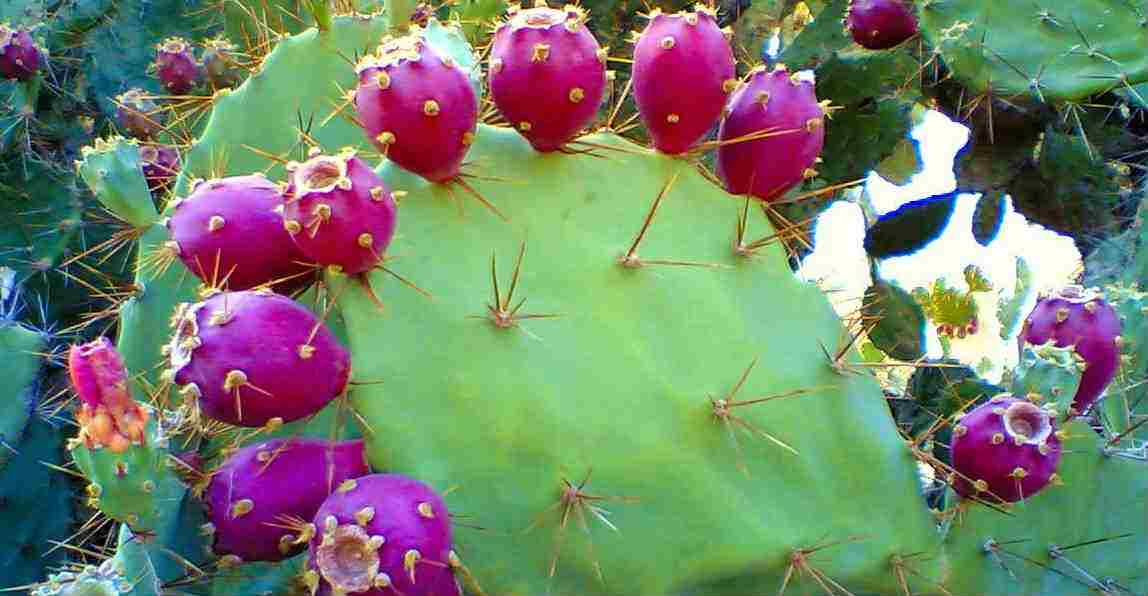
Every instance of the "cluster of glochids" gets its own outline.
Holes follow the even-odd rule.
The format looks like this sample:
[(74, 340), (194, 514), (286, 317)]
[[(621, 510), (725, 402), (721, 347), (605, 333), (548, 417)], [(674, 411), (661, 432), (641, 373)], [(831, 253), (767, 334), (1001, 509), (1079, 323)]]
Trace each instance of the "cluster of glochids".
[(163, 89), (173, 95), (183, 95), (189, 93), (205, 80), (213, 89), (231, 88), (242, 82), (245, 71), (240, 64), (240, 55), (232, 43), (220, 36), (203, 41), (201, 59), (197, 60), (193, 47), (187, 40), (177, 37), (168, 38), (156, 46), (156, 56), (151, 68)]
[(38, 72), (44, 62), (44, 50), (38, 46), (32, 37), (29, 29), (21, 26), (13, 27), (6, 23), (0, 23), (0, 77), (10, 80), (28, 81)]
[[(631, 85), (639, 115), (657, 152), (678, 156), (717, 146), (717, 173), (728, 191), (772, 201), (812, 174), (824, 141), (823, 119), (828, 108), (816, 99), (812, 83), (778, 68), (770, 72), (759, 66), (738, 82), (728, 31), (718, 27), (714, 9), (698, 4), (693, 10), (670, 14), (652, 10), (646, 29), (635, 35)], [(607, 49), (600, 46), (586, 26), (586, 11), (572, 4), (558, 10), (540, 2), (533, 8), (510, 7), (507, 19), (497, 25), (491, 46), (488, 75), (491, 100), (504, 118), (539, 152), (561, 151), (596, 120), (610, 78)], [(410, 34), (389, 38), (357, 64), (358, 84), (353, 96), (358, 121), (375, 147), (394, 163), (435, 183), (455, 180), (477, 130), (479, 101), (467, 75), (451, 56), (434, 48), (416, 26)], [(720, 119), (717, 142), (701, 142)]]
[[(201, 498), (209, 520), (201, 529), (223, 565), (255, 561), (281, 561), (309, 549), (309, 565), (303, 577), (313, 593), (336, 594), (354, 593), (453, 596), (461, 593), (454, 574), (463, 567), (453, 548), (450, 514), (441, 496), (424, 483), (401, 475), (373, 473), (366, 461), (363, 440), (335, 441), (308, 438), (269, 439), (232, 451), (216, 469), (188, 475), (194, 494)], [(81, 400), (78, 441), (94, 453), (106, 449), (119, 455), (131, 449), (147, 450), (150, 409), (132, 400), (128, 374), (118, 353), (105, 337), (87, 344), (73, 346), (69, 355), (69, 370), (74, 390)], [(193, 308), (203, 312), (203, 323), (246, 335), (248, 347), (256, 344), (254, 337), (273, 338), (283, 329), (271, 330), (272, 320), (282, 320), (289, 330), (298, 307), (287, 298), (247, 292), (230, 296), (223, 294)], [(214, 361), (189, 363), (194, 379), (204, 379)], [(289, 382), (300, 385), (330, 371), (299, 371)], [(203, 344), (213, 351), (226, 347), (226, 338), (207, 333)], [(281, 358), (274, 350), (261, 349), (258, 360)], [(193, 315), (181, 320), (181, 330), (200, 321)], [(291, 356), (307, 362), (306, 350), (293, 350)], [(273, 405), (284, 406), (279, 395), (266, 395)], [(224, 375), (227, 383), (242, 372), (235, 369)], [(177, 344), (190, 337), (177, 333)], [(318, 346), (331, 338), (322, 338), (310, 345)], [(259, 404), (250, 408), (263, 417)], [(195, 466), (196, 458), (182, 458)]]
[(844, 23), (847, 30), (856, 43), (868, 49), (879, 50), (888, 49), (899, 45), (917, 33), (918, 23), (910, 0), (850, 0)]

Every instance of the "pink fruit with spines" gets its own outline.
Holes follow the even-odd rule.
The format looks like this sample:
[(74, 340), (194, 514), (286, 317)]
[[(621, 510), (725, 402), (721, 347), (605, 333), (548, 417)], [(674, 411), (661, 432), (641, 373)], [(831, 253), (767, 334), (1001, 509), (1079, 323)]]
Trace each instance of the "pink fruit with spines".
[(449, 55), (439, 53), (415, 31), (407, 35), (387, 40), (373, 54), (366, 57), (357, 64), (358, 84), (354, 97), (358, 119), (369, 139), (379, 151), (396, 164), (433, 182), (445, 182), (456, 178), (476, 131), (478, 114), (478, 100), (467, 74)]
[(169, 93), (176, 95), (183, 95), (191, 91), (198, 83), (202, 75), (201, 67), (194, 57), (192, 47), (186, 40), (173, 36), (157, 46), (157, 51), (154, 66), (156, 76), (163, 88)]
[[(310, 539), (305, 523), (311, 520), (325, 499), (345, 480), (369, 474), (362, 440), (339, 441), (305, 438), (272, 439), (245, 447), (230, 455), (213, 474), (203, 496), (207, 508), (213, 551), (218, 555), (231, 555), (245, 561), (281, 561), (304, 551)], [(287, 519), (303, 520), (299, 527), (287, 528)]]
[(43, 58), (42, 51), (35, 43), (28, 29), (19, 26), (14, 28), (5, 23), (0, 23), (0, 76), (6, 79), (21, 81), (28, 81), (39, 71)]
[(284, 194), (284, 227), (303, 253), (311, 260), (321, 265), (338, 267), (344, 273), (352, 275), (369, 271), (379, 263), (394, 234), (398, 209), (392, 191), (367, 163), (355, 156), (354, 150), (346, 149), (335, 155), (324, 155), (317, 150), (312, 151), (307, 162), (287, 164), (290, 180)]
[(196, 399), (202, 413), (212, 419), (243, 427), (261, 427), (273, 421), (289, 422), (313, 415), (345, 391), (351, 372), (349, 353), (324, 323), (305, 307), (287, 297), (264, 289), (234, 292), (215, 292), (200, 303), (181, 303), (171, 321), (176, 331), (165, 349), (169, 356), (172, 377), (184, 399)]
[(667, 14), (656, 9), (651, 12), (647, 26), (639, 36), (635, 45), (631, 80), (634, 99), (641, 117), (657, 150), (670, 155), (684, 153), (696, 144), (713, 127), (736, 84), (735, 62), (727, 32), (718, 27), (715, 10), (699, 3), (693, 11)]
[(868, 49), (879, 50), (887, 49), (897, 46), (917, 33), (918, 27), (917, 20), (909, 3), (904, 0), (850, 0), (845, 21), (846, 27), (855, 42)]
[(1120, 364), (1122, 323), (1114, 308), (1106, 302), (1098, 291), (1077, 286), (1066, 286), (1047, 296), (1041, 297), (1024, 322), (1018, 338), (1018, 349), (1023, 349), (1024, 344), (1043, 345), (1051, 342), (1058, 348), (1072, 347), (1086, 364), (1068, 413), (1069, 416), (1085, 415), (1098, 400), (1107, 386), (1113, 379)]
[(582, 8), (570, 4), (561, 10), (544, 6), (512, 10), (508, 20), (497, 27), (492, 44), (489, 72), (491, 98), (501, 113), (538, 151), (547, 152), (557, 150), (574, 138), (595, 119), (603, 98), (606, 85), (606, 50), (600, 46), (585, 24), (586, 14)]
[(174, 146), (151, 144), (140, 146), (140, 157), (142, 169), (149, 188), (153, 194), (164, 192), (169, 189), (180, 169), (180, 162), (178, 150)]
[(320, 594), (343, 593), (367, 596), (458, 596), (461, 592), (453, 575), (451, 518), (442, 497), (423, 482), (398, 474), (372, 474), (345, 482), (320, 507), (314, 518), (315, 534), (310, 543), (308, 581)]
[(824, 145), (824, 117), (826, 109), (816, 98), (813, 83), (787, 71), (782, 65), (771, 71), (761, 67), (751, 71), (747, 79), (731, 96), (719, 130), (716, 170), (727, 191), (737, 195), (751, 195), (766, 201), (774, 201), (804, 179), (815, 174), (812, 169)]
[(168, 246), (191, 271), (205, 283), (214, 286), (225, 285), (228, 290), (244, 290), (271, 283), (276, 290), (287, 292), (306, 285), (314, 268), (284, 228), (279, 210), (282, 206), (280, 189), (263, 175), (254, 174), (201, 181), (193, 184), (193, 191), (185, 198), (177, 200), (166, 223), (171, 236)]
[(960, 495), (995, 503), (1009, 503), (1032, 497), (1048, 485), (1060, 480), (1056, 473), (1061, 457), (1061, 440), (1057, 433), (1055, 413), (1040, 407), (1030, 401), (1002, 393), (962, 416), (953, 427), (951, 445), (952, 466), (956, 472), (950, 478), (950, 484)]
[(142, 89), (134, 88), (116, 97), (117, 108), (116, 113), (117, 122), (129, 135), (137, 139), (144, 140), (152, 139), (162, 131), (163, 112), (159, 111), (156, 103)]

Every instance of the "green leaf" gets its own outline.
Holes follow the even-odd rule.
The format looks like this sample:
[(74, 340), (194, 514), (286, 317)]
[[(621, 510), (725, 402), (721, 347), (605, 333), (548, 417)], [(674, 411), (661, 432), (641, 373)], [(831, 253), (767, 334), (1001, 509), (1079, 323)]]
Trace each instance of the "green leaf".
[(999, 191), (984, 192), (978, 201), (973, 215), (972, 230), (975, 240), (980, 244), (987, 247), (996, 237), (1000, 230), (1003, 223), (1006, 210), (1006, 193)]
[(869, 338), (876, 347), (894, 359), (905, 361), (917, 360), (925, 355), (925, 317), (921, 308), (909, 293), (891, 283), (878, 279), (864, 294), (862, 312), (867, 320), (874, 320), (878, 322), (869, 333)]
[(883, 216), (867, 230), (864, 242), (865, 249), (872, 258), (880, 259), (911, 254), (941, 235), (947, 224), (955, 208), (956, 192), (943, 195), (937, 195), (908, 203)]

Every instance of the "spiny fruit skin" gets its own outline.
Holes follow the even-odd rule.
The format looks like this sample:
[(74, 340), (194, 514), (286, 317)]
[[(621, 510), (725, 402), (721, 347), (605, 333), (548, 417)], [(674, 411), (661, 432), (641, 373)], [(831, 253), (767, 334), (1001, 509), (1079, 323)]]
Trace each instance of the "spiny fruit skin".
[(851, 0), (846, 18), (846, 27), (856, 43), (868, 49), (879, 50), (887, 49), (897, 46), (917, 33), (918, 29), (917, 21), (911, 7), (902, 0)]
[(357, 66), (359, 82), (354, 98), (359, 120), (372, 143), (394, 163), (433, 182), (444, 182), (455, 178), (477, 130), (478, 100), (466, 74), (448, 55), (440, 55), (415, 31), (408, 35), (384, 41), (375, 54), (365, 57)]
[(131, 137), (142, 140), (148, 140), (153, 138), (161, 132), (164, 118), (164, 113), (158, 110), (158, 106), (143, 89), (134, 88), (114, 98), (117, 105), (116, 116), (117, 122)]
[(539, 152), (558, 150), (594, 120), (604, 95), (606, 80), (606, 54), (585, 24), (585, 10), (571, 5), (562, 10), (542, 6), (513, 12), (509, 20), (501, 25), (495, 34), (491, 52), (489, 75), (492, 100), (501, 113)]
[(692, 13), (663, 14), (655, 9), (647, 26), (638, 39), (634, 51), (632, 75), (633, 94), (640, 115), (657, 150), (670, 155), (684, 153), (709, 131), (722, 113), (727, 97), (736, 84), (735, 61), (727, 36), (718, 26), (712, 10), (699, 4)]
[(178, 150), (174, 147), (166, 145), (157, 145), (153, 144), (140, 146), (140, 157), (142, 169), (149, 188), (153, 195), (167, 191), (179, 172), (180, 162)]
[(1099, 398), (1104, 390), (1114, 377), (1119, 365), (1122, 326), (1120, 318), (1113, 307), (1107, 303), (1098, 291), (1085, 289), (1079, 286), (1068, 286), (1051, 295), (1041, 298), (1025, 320), (1018, 338), (1018, 350), (1026, 343), (1040, 346), (1052, 341), (1056, 347), (1071, 347), (1085, 361), (1085, 367), (1068, 413), (1072, 416), (1085, 414)]
[(191, 46), (186, 40), (173, 36), (157, 46), (156, 59), (154, 65), (157, 78), (164, 89), (171, 94), (178, 95), (186, 94), (194, 88), (202, 75), (201, 68), (194, 57)]
[(177, 309), (172, 322), (176, 330), (167, 348), (174, 379), (184, 397), (197, 399), (202, 412), (212, 419), (243, 427), (261, 427), (274, 419), (289, 422), (315, 414), (345, 390), (350, 376), (350, 354), (321, 320), (306, 308), (287, 297), (264, 290), (217, 292), (198, 304), (182, 303)]
[(11, 28), (7, 23), (0, 23), (0, 75), (6, 79), (22, 81), (28, 81), (38, 72), (42, 61), (42, 52), (36, 45), (28, 30), (22, 27)]
[(290, 181), (284, 194), (284, 227), (302, 252), (311, 260), (325, 266), (336, 266), (349, 275), (367, 272), (379, 263), (394, 234), (397, 210), (392, 191), (351, 148), (336, 155), (322, 155), (316, 149), (305, 163), (287, 163)]
[(950, 479), (950, 483), (959, 494), (992, 502), (1014, 502), (1032, 497), (1053, 481), (1061, 456), (1061, 442), (1056, 433), (1055, 414), (1026, 400), (1002, 393), (962, 416), (953, 429), (951, 445), (952, 464), (957, 473)]
[(223, 37), (219, 36), (205, 41), (203, 45), (202, 62), (204, 75), (210, 85), (214, 89), (219, 89), (236, 87), (242, 82), (244, 71), (237, 62), (235, 56), (236, 46)]
[[(763, 67), (750, 72), (749, 77), (729, 99), (727, 113), (719, 128), (719, 139), (724, 142), (717, 150), (717, 173), (729, 193), (740, 195), (749, 194), (770, 202), (781, 196), (805, 177), (812, 174), (810, 168), (815, 162), (824, 144), (824, 109), (817, 101), (813, 83), (793, 76), (780, 65), (769, 73)], [(768, 134), (774, 130), (775, 135), (746, 141), (730, 142), (754, 134)]]
[(452, 542), (450, 514), (441, 496), (426, 484), (400, 474), (371, 474), (345, 483), (326, 499), (314, 517), (315, 534), (309, 548), (310, 583), (322, 594), (351, 593), (369, 596), (457, 596), (460, 592), (450, 567)]
[(79, 439), (89, 449), (107, 448), (116, 453), (122, 453), (132, 445), (140, 445), (144, 439), (150, 412), (132, 399), (127, 372), (120, 354), (106, 337), (101, 337), (91, 342), (72, 346), (68, 355), (68, 367), (71, 384), (81, 403), (76, 418), (80, 428)]
[(319, 439), (294, 438), (269, 440), (245, 447), (231, 455), (213, 474), (204, 494), (210, 525), (205, 528), (213, 536), (213, 551), (219, 555), (234, 555), (245, 561), (279, 561), (302, 553), (310, 539), (306, 526), (292, 529), (283, 528), (285, 518), (289, 516), (310, 521), (325, 499), (345, 480), (369, 474), (362, 440), (336, 442)]
[(229, 290), (245, 290), (277, 280), (275, 289), (287, 292), (308, 283), (307, 273), (313, 268), (285, 230), (278, 209), (282, 204), (278, 187), (260, 173), (198, 182), (188, 197), (177, 201), (166, 224), (171, 236), (171, 247), (185, 265), (205, 283), (216, 285), (225, 281)]

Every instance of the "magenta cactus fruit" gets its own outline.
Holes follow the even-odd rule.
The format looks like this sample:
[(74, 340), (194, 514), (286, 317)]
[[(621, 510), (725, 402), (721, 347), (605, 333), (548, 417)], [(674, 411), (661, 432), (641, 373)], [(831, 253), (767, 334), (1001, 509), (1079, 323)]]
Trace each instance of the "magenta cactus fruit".
[[(230, 455), (212, 475), (204, 494), (209, 523), (204, 529), (211, 533), (213, 551), (219, 555), (231, 555), (245, 561), (279, 561), (299, 554), (306, 548), (311, 536), (306, 525), (315, 515), (323, 501), (345, 480), (369, 474), (362, 440), (336, 442), (319, 439), (294, 438), (290, 439), (272, 439), (245, 447)], [(292, 529), (290, 520), (303, 520)]]
[(568, 5), (563, 11), (543, 6), (511, 12), (508, 20), (500, 25), (494, 36), (491, 52), (489, 75), (492, 100), (501, 113), (538, 151), (547, 152), (559, 149), (593, 121), (603, 99), (606, 83), (606, 50), (601, 48), (585, 24), (587, 13), (580, 7)]
[(172, 237), (167, 247), (198, 277), (211, 286), (225, 286), (232, 290), (245, 290), (265, 284), (273, 284), (274, 289), (287, 292), (307, 284), (314, 268), (284, 228), (279, 210), (282, 206), (279, 188), (262, 175), (256, 174), (197, 182), (188, 198), (177, 199), (166, 224)]
[(30, 80), (39, 70), (42, 60), (42, 51), (35, 43), (28, 30), (22, 27), (11, 28), (7, 23), (0, 23), (0, 76), (6, 79), (22, 81)]
[(202, 302), (180, 304), (172, 320), (175, 332), (166, 350), (169, 354), (172, 377), (184, 397), (197, 399), (203, 414), (212, 419), (243, 427), (260, 427), (274, 420), (289, 422), (315, 414), (345, 390), (351, 373), (349, 353), (322, 321), (306, 308), (287, 297), (263, 289), (234, 292), (215, 292)]
[(445, 182), (456, 177), (464, 157), (473, 141), (477, 125), (478, 101), (467, 75), (448, 54), (439, 54), (416, 32), (387, 40), (371, 55), (364, 57), (357, 66), (359, 82), (354, 98), (359, 120), (372, 143), (394, 163), (433, 182)]
[(163, 192), (169, 189), (180, 169), (179, 151), (173, 146), (148, 144), (140, 147), (140, 157), (142, 169), (149, 188), (153, 194)]
[(372, 474), (345, 482), (324, 502), (314, 517), (315, 535), (310, 541), (308, 582), (320, 593), (359, 594), (366, 596), (456, 596), (461, 593), (453, 576), (451, 518), (442, 497), (423, 482), (398, 474)]
[(1057, 348), (1073, 347), (1085, 364), (1078, 387), (1068, 411), (1069, 417), (1086, 414), (1113, 379), (1119, 366), (1122, 325), (1119, 315), (1096, 290), (1087, 290), (1080, 286), (1068, 286), (1048, 296), (1041, 297), (1024, 322), (1018, 338), (1018, 348), (1023, 349), (1024, 344), (1043, 345), (1052, 341)]
[(159, 111), (157, 105), (143, 89), (133, 88), (115, 98), (117, 122), (129, 135), (137, 139), (144, 140), (152, 139), (162, 131), (163, 119), (163, 112)]
[(887, 49), (897, 46), (917, 33), (918, 27), (917, 21), (910, 5), (902, 0), (851, 0), (848, 9), (845, 21), (847, 29), (856, 43), (868, 49), (879, 50)]
[(289, 162), (290, 181), (284, 194), (284, 227), (304, 254), (312, 260), (324, 266), (335, 266), (348, 275), (366, 272), (379, 263), (394, 234), (396, 222), (396, 204), (392, 192), (367, 163), (356, 157), (354, 149), (346, 149), (335, 155), (323, 155), (316, 149), (310, 153), (310, 159), (303, 163)]
[(172, 36), (157, 46), (157, 52), (154, 64), (155, 74), (161, 85), (168, 92), (175, 95), (185, 95), (196, 86), (202, 74), (200, 66), (194, 57), (191, 45), (184, 39)]
[(693, 11), (666, 14), (656, 9), (651, 12), (648, 25), (637, 39), (633, 57), (632, 80), (633, 96), (641, 117), (657, 150), (667, 154), (679, 154), (688, 150), (711, 129), (721, 114), (727, 98), (736, 86), (735, 62), (727, 33), (717, 26), (715, 9), (698, 4)]
[(80, 428), (79, 438), (89, 449), (106, 448), (121, 454), (132, 445), (138, 445), (143, 442), (150, 413), (131, 397), (127, 372), (122, 359), (115, 347), (105, 336), (88, 343), (71, 346), (68, 355), (68, 372), (73, 389), (82, 402), (75, 416)]
[(953, 427), (951, 446), (952, 465), (956, 472), (950, 479), (951, 485), (960, 495), (997, 503), (1009, 503), (1032, 497), (1049, 484), (1059, 481), (1056, 471), (1061, 457), (1061, 442), (1056, 429), (1055, 413), (1041, 408), (1030, 401), (1002, 394), (963, 415)]
[(817, 101), (813, 83), (787, 71), (782, 65), (769, 73), (762, 66), (750, 72), (748, 78), (731, 96), (719, 130), (720, 144), (717, 151), (716, 171), (729, 193), (741, 195), (752, 195), (766, 201), (776, 200), (804, 178), (815, 174), (812, 168), (825, 142), (823, 121), (826, 108)]

